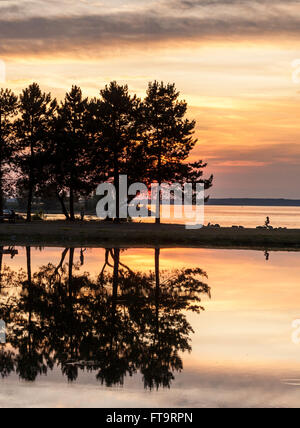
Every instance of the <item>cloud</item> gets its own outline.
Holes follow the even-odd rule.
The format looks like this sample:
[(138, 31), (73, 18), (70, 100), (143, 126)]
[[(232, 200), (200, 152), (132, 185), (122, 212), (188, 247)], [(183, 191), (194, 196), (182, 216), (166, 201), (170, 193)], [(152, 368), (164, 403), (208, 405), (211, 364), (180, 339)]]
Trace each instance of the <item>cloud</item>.
[[(263, 4), (272, 5), (270, 4), (282, 3), (282, 0), (172, 0), (168, 0), (168, 4), (173, 5), (171, 4), (175, 4), (179, 5), (181, 4), (186, 7), (208, 6), (215, 5), (229, 5), (240, 6), (246, 4), (259, 4), (257, 3)], [(290, 3), (294, 4), (299, 3), (299, 0), (285, 0), (285, 3)]]
[[(257, 166), (257, 167), (274, 164), (274, 165), (283, 164), (295, 165), (300, 166), (300, 149), (299, 144), (287, 143), (285, 144), (280, 144), (258, 145), (250, 147), (238, 146), (240, 147), (232, 146), (220, 147), (205, 149), (205, 157), (209, 163), (212, 163), (217, 166), (234, 166), (238, 167)], [(194, 151), (198, 150), (201, 151), (201, 145)]]
[(282, 3), (294, 5), (300, 4), (298, 0), (285, 0), (283, 3), (282, 0), (163, 0), (163, 4), (169, 8), (173, 8), (186, 9), (184, 10), (199, 8), (213, 7), (226, 8), (224, 7), (239, 8), (246, 7), (252, 9), (256, 7), (266, 6), (268, 7), (281, 6)]
[[(100, 9), (89, 14), (67, 15), (68, 9), (65, 1), (61, 10), (61, 16), (30, 16), (9, 18), (2, 14), (0, 20), (0, 55), (18, 52), (25, 53), (48, 52), (85, 49), (92, 46), (97, 46), (99, 50), (114, 45), (134, 45), (152, 43), (160, 43), (185, 40), (198, 41), (216, 40), (221, 41), (232, 40), (283, 37), (300, 37), (300, 14), (296, 4), (289, 2), (290, 6), (294, 4), (294, 14), (288, 6), (280, 10), (265, 7), (265, 13), (260, 13), (245, 14), (238, 10), (234, 13), (213, 13), (208, 6), (206, 12), (191, 15), (172, 12), (172, 7), (153, 9), (148, 6), (136, 12), (121, 9), (98, 14)], [(214, 5), (218, 8), (225, 5), (250, 5), (250, 1), (225, 0), (218, 2), (211, 0), (198, 1), (186, 0), (174, 0), (172, 5), (178, 4), (187, 8), (192, 8), (198, 5)], [(266, 7), (270, 2), (264, 0), (263, 3)], [(259, 6), (261, 2), (253, 4)], [(16, 4), (10, 7), (18, 7)]]

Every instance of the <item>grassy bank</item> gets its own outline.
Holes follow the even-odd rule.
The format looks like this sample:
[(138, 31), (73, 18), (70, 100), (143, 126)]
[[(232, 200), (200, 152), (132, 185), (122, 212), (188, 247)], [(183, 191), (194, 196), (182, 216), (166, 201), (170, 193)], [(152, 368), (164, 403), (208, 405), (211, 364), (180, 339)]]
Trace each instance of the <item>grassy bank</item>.
[(42, 222), (7, 224), (0, 224), (0, 245), (79, 247), (146, 247), (163, 246), (226, 248), (245, 248), (279, 250), (300, 250), (300, 229), (290, 229), (275, 230), (253, 229), (211, 228), (205, 228), (197, 230), (186, 230), (184, 226), (178, 225), (162, 225), (131, 223), (121, 224), (115, 224), (99, 222), (91, 222), (83, 223), (77, 222), (73, 224), (61, 221), (48, 221)]

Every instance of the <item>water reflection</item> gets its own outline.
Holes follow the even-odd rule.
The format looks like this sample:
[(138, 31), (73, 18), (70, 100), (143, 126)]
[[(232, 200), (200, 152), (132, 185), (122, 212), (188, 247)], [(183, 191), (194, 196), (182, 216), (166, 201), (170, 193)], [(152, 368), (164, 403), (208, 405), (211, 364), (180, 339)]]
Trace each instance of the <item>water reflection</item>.
[(67, 248), (62, 251), (60, 262), (56, 265), (50, 263), (39, 268), (36, 272), (32, 271), (31, 247), (26, 247), (26, 269), (17, 272), (7, 267), (3, 267), (1, 258), (0, 318), (6, 322), (7, 328), (6, 336), (7, 344), (0, 347), (0, 374), (4, 378), (15, 371), (22, 380), (35, 381), (39, 375), (45, 375), (55, 367), (59, 367), (63, 375), (70, 381), (76, 381), (80, 371), (94, 372), (98, 381), (107, 386), (122, 385), (126, 376), (139, 372), (143, 375), (144, 388), (170, 387), (175, 374), (183, 368), (181, 352), (191, 351), (191, 335), (193, 329), (186, 316), (187, 311), (199, 313), (204, 309), (200, 302), (203, 295), (210, 295), (210, 289), (206, 282), (207, 274), (199, 268), (164, 271), (160, 269), (160, 249), (154, 249), (154, 270), (142, 273), (134, 266), (127, 266), (122, 260), (123, 250), (117, 248), (105, 250), (105, 260), (103, 266), (99, 266), (99, 275), (93, 278), (89, 273), (81, 273), (79, 268), (85, 264), (85, 249), (79, 249), (79, 261), (75, 248)]

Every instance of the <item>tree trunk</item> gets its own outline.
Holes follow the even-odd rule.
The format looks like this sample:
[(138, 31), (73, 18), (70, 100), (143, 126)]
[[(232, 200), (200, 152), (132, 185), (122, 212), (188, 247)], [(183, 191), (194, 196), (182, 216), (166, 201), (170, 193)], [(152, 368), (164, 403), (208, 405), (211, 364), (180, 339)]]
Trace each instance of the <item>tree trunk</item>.
[(75, 221), (74, 204), (74, 192), (72, 184), (71, 183), (70, 190), (69, 206), (69, 210), (70, 214), (69, 217), (70, 221)]
[(116, 216), (115, 221), (116, 223), (120, 223), (120, 211), (119, 206), (120, 196), (120, 192), (118, 179), (117, 178), (116, 193)]
[(73, 270), (74, 260), (74, 253), (75, 249), (74, 248), (70, 248), (69, 251), (69, 269), (68, 273), (69, 291), (69, 296), (71, 300), (73, 295), (72, 288)]
[(114, 184), (116, 191), (116, 216), (114, 220), (114, 222), (119, 223), (120, 221), (120, 213), (119, 206), (120, 200), (120, 196), (119, 177), (118, 160), (115, 156), (114, 165)]
[(29, 336), (28, 335), (29, 348), (30, 346), (31, 338), (30, 340), (31, 335), (30, 331), (31, 331), (32, 310), (32, 281), (31, 260), (31, 247), (26, 247), (26, 251), (27, 271), (27, 281), (28, 301), (29, 305), (28, 306), (28, 321), (29, 325), (28, 326), (28, 330)]
[(162, 144), (161, 140), (159, 140), (159, 146), (158, 165), (158, 183), (159, 187), (158, 198), (158, 203), (156, 209), (156, 224), (160, 224), (161, 222), (161, 195), (162, 197), (161, 190), (161, 185), (162, 179), (161, 175), (161, 170)]
[(62, 253), (60, 262), (56, 268), (55, 269), (54, 274), (53, 276), (59, 272), (59, 271), (63, 266), (64, 261), (67, 254), (69, 250), (69, 248), (65, 248), (63, 252)]
[[(2, 168), (3, 164), (3, 148), (5, 144), (5, 143), (2, 137), (0, 139), (0, 213), (1, 221), (3, 221), (3, 214), (4, 204), (3, 185), (3, 172)], [(1, 136), (2, 134), (2, 119), (0, 115), (0, 126)]]
[(29, 187), (28, 192), (27, 211), (27, 216), (26, 220), (27, 222), (31, 222), (32, 201), (33, 197), (34, 182), (33, 177), (33, 165), (32, 167), (33, 159), (33, 150), (31, 149), (32, 152), (31, 157), (31, 162), (29, 176)]
[(28, 286), (30, 286), (32, 282), (31, 264), (31, 247), (26, 247), (26, 254), (27, 268), (27, 272)]
[(68, 291), (69, 303), (69, 307), (70, 315), (74, 314), (73, 313), (73, 275), (74, 257), (74, 253), (75, 249), (74, 248), (70, 248), (69, 251), (69, 258), (68, 277)]
[(156, 217), (155, 222), (156, 224), (160, 224), (161, 222), (161, 216), (160, 218), (161, 212), (161, 194), (160, 185), (161, 185), (159, 182), (159, 186), (158, 199), (156, 209)]
[(32, 283), (31, 259), (31, 247), (26, 247), (27, 272), (27, 287), (28, 295), (27, 299), (28, 305), (28, 322), (27, 329), (28, 335), (27, 348), (29, 354), (32, 350), (32, 320), (33, 306)]
[(67, 221), (68, 219), (69, 221), (70, 217), (69, 214), (65, 205), (65, 203), (63, 197), (60, 196), (58, 192), (57, 193), (57, 197), (61, 205), (63, 214), (65, 215)]
[(3, 188), (3, 177), (2, 168), (1, 159), (0, 162), (0, 222), (3, 222), (3, 213), (4, 205)]
[(155, 251), (155, 277), (156, 281), (155, 298), (155, 304), (156, 312), (155, 316), (156, 322), (156, 331), (157, 337), (158, 339), (159, 331), (159, 309), (160, 289), (160, 263), (159, 265), (160, 257), (160, 248), (156, 248)]
[(32, 204), (32, 198), (33, 192), (31, 184), (29, 188), (29, 189), (27, 205), (27, 216), (26, 220), (27, 222), (31, 222), (31, 218)]
[(120, 249), (115, 247), (114, 252), (114, 262), (113, 281), (113, 287), (112, 306), (112, 317), (114, 321), (115, 317), (117, 303), (118, 289), (119, 273), (120, 253)]

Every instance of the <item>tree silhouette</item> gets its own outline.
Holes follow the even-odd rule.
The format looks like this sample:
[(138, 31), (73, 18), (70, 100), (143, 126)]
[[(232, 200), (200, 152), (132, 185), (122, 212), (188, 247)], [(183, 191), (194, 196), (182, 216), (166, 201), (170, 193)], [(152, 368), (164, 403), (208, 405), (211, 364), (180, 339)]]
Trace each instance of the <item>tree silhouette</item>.
[(15, 157), (15, 161), (17, 165), (21, 170), (22, 176), (19, 181), (27, 191), (27, 221), (31, 222), (32, 203), (33, 197), (37, 188), (38, 184), (42, 182), (44, 178), (43, 171), (43, 163), (45, 151), (49, 144), (48, 137), (49, 122), (57, 106), (56, 100), (51, 100), (51, 94), (43, 93), (37, 83), (34, 83), (24, 90), (20, 96), (19, 105), (19, 110), (20, 118), (17, 119), (16, 123), (18, 150)]
[[(203, 169), (207, 166), (201, 161), (191, 164), (186, 162), (187, 158), (197, 142), (193, 136), (196, 123), (185, 118), (187, 110), (187, 102), (179, 100), (179, 93), (176, 89), (174, 84), (166, 84), (155, 81), (148, 85), (147, 95), (144, 101), (144, 107), (145, 111), (144, 115), (147, 126), (147, 136), (146, 138), (148, 142), (147, 153), (151, 166), (148, 170), (148, 181), (152, 182), (156, 181), (160, 186), (162, 182), (166, 183), (181, 182), (204, 182), (207, 190), (212, 184), (213, 176), (204, 181), (202, 177), (203, 173)], [(162, 193), (159, 189), (158, 198), (158, 205), (156, 211), (156, 223), (160, 223), (160, 212)]]
[[(155, 82), (149, 83), (146, 96), (143, 101), (135, 95), (131, 95), (127, 86), (112, 82), (100, 91), (100, 97), (90, 100), (84, 97), (79, 86), (73, 86), (59, 105), (56, 100), (51, 98), (51, 94), (43, 92), (37, 83), (32, 84), (21, 92), (19, 99), (8, 89), (0, 91), (0, 218), (3, 208), (4, 178), (11, 177), (17, 186), (6, 186), (11, 192), (15, 188), (20, 200), (26, 200), (27, 221), (31, 221), (32, 204), (34, 197), (42, 197), (47, 208), (57, 200), (67, 220), (75, 221), (75, 203), (84, 198), (94, 196), (97, 185), (105, 181), (114, 183), (116, 191), (116, 222), (120, 220), (119, 204), (120, 200), (119, 175), (127, 175), (128, 187), (133, 183), (142, 182), (149, 187), (151, 183), (204, 183), (205, 189), (212, 187), (213, 176), (206, 179), (202, 176), (207, 165), (202, 161), (188, 162), (188, 158), (197, 141), (194, 137), (195, 121), (186, 119), (187, 103), (181, 100), (174, 85)], [(159, 191), (157, 217), (156, 222), (160, 222), (161, 191)], [(15, 165), (14, 174), (6, 174), (5, 166)], [(131, 195), (126, 202), (129, 203), (137, 195)], [(15, 114), (18, 118), (13, 121)]]
[(18, 99), (16, 95), (11, 91), (7, 89), (0, 89), (0, 218), (3, 219), (3, 196), (5, 188), (5, 174), (7, 171), (7, 164), (11, 162), (13, 151), (14, 153), (14, 143), (13, 139), (14, 135), (13, 124), (13, 120), (12, 120), (17, 113), (18, 105)]
[[(169, 387), (174, 377), (173, 372), (182, 370), (182, 361), (177, 351), (191, 351), (189, 336), (193, 330), (182, 311), (190, 310), (198, 313), (205, 308), (200, 304), (202, 294), (210, 296), (210, 288), (201, 279), (208, 276), (200, 269), (186, 269), (175, 271), (165, 272), (161, 275), (159, 266), (160, 252), (158, 247), (155, 251), (155, 272), (148, 274), (135, 273), (124, 265), (117, 276), (115, 267), (120, 266), (120, 249), (106, 250), (105, 268), (107, 265), (113, 269), (113, 277), (107, 277), (103, 280), (104, 270), (102, 269), (99, 278), (102, 284), (110, 280), (113, 284), (113, 291), (114, 301), (127, 308), (131, 325), (135, 326), (135, 351), (138, 361), (135, 366), (143, 373), (145, 388)], [(112, 262), (108, 260), (110, 254)]]
[[(190, 336), (193, 330), (183, 311), (189, 310), (200, 312), (203, 308), (200, 304), (202, 295), (209, 294), (209, 287), (201, 281), (205, 274), (201, 269), (184, 269), (179, 271), (159, 272), (159, 251), (156, 249), (156, 268), (154, 273), (143, 273), (135, 272), (121, 262), (122, 249), (106, 250), (105, 268), (101, 270), (98, 279), (93, 280), (86, 274), (78, 274), (79, 264), (74, 263), (75, 257), (75, 249), (65, 249), (58, 267), (48, 263), (32, 274), (30, 249), (27, 248), (27, 272), (14, 273), (4, 269), (5, 281), (9, 288), (16, 291), (8, 297), (3, 295), (0, 301), (0, 316), (7, 323), (7, 346), (0, 350), (0, 372), (3, 377), (16, 371), (23, 380), (32, 381), (58, 366), (69, 381), (76, 381), (80, 370), (95, 372), (97, 380), (107, 386), (122, 384), (126, 375), (131, 376), (139, 370), (143, 375), (145, 388), (162, 387), (170, 387), (175, 372), (182, 370), (183, 365), (179, 352), (191, 351)], [(63, 262), (69, 252), (68, 264)]]
[(99, 100), (93, 100), (90, 110), (92, 114), (93, 132), (95, 143), (95, 168), (98, 172), (99, 177), (103, 176), (103, 170), (104, 168), (107, 181), (113, 182), (116, 190), (116, 221), (119, 221), (119, 197), (120, 193), (119, 186), (119, 178), (120, 174), (127, 174), (129, 182), (137, 177), (137, 171), (140, 171), (137, 161), (143, 159), (139, 157), (142, 150), (141, 137), (139, 134), (139, 124), (138, 117), (140, 113), (140, 100), (135, 96), (130, 96), (127, 84), (124, 86), (119, 85), (115, 82), (112, 82), (101, 91)]
[[(77, 86), (73, 86), (70, 92), (66, 94), (64, 99), (58, 109), (58, 113), (52, 122), (51, 132), (50, 159), (50, 165), (48, 177), (44, 194), (48, 193), (54, 193), (62, 206), (62, 210), (67, 219), (73, 221), (75, 220), (74, 201), (80, 195), (87, 195), (93, 190), (95, 185), (91, 178), (92, 171), (91, 158), (93, 154), (87, 128), (87, 111), (88, 99), (83, 97), (81, 89)], [(69, 198), (69, 213), (66, 207), (65, 198), (68, 194)]]

